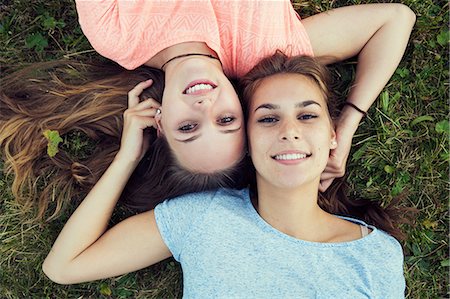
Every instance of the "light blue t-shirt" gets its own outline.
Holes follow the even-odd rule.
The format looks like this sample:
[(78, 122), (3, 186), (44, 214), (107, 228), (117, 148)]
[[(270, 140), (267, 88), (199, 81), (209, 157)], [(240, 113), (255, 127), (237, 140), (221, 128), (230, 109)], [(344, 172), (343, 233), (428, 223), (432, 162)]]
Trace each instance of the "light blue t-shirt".
[[(347, 298), (355, 299), (362, 298), (404, 298), (405, 281), (403, 275), (403, 253), (400, 245), (394, 238), (372, 226), (368, 226), (373, 230), (368, 236), (354, 241), (338, 243), (321, 243), (299, 240), (276, 230), (261, 218), (251, 203), (247, 189), (239, 190), (222, 189), (217, 191), (190, 194), (163, 202), (155, 208), (156, 222), (163, 239), (177, 261), (181, 263), (183, 274), (183, 298), (222, 298), (226, 299), (241, 298)], [(367, 225), (362, 221), (345, 218), (358, 224)]]

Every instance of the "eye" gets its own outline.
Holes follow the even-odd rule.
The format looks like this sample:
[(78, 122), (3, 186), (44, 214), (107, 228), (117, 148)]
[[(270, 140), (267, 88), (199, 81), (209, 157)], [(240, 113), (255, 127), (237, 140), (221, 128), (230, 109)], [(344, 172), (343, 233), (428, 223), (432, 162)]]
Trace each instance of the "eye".
[(179, 131), (183, 133), (191, 132), (191, 131), (195, 130), (195, 129), (197, 126), (197, 124), (193, 123), (187, 123), (189, 124), (184, 124), (178, 128), (178, 132)]
[(308, 120), (312, 119), (317, 118), (317, 115), (313, 114), (305, 113), (306, 114), (302, 114), (297, 117), (297, 119), (302, 120)]
[(217, 120), (218, 124), (223, 125), (228, 125), (234, 122), (237, 119), (233, 116), (225, 116), (227, 117), (222, 117)]
[(277, 122), (278, 120), (277, 118), (270, 116), (265, 116), (257, 120), (258, 123), (268, 124)]

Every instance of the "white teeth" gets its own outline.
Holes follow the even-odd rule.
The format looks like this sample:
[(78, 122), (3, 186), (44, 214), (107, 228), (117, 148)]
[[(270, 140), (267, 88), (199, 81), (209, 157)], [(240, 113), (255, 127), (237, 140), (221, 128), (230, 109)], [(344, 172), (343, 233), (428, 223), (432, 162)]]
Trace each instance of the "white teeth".
[(277, 155), (274, 157), (276, 161), (277, 160), (295, 160), (307, 158), (305, 157), (308, 155), (304, 154), (285, 154), (281, 155)]
[(214, 87), (209, 84), (197, 84), (187, 89), (185, 93), (188, 94), (193, 93), (200, 90), (210, 90)]

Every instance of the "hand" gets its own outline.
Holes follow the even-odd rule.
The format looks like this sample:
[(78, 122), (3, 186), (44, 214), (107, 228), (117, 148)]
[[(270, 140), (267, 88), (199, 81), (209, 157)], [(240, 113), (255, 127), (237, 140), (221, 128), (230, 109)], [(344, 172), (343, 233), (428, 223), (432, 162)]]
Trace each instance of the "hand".
[(326, 190), (332, 183), (335, 178), (344, 177), (346, 164), (349, 154), (351, 148), (353, 135), (353, 131), (348, 132), (344, 130), (340, 131), (338, 127), (336, 130), (336, 135), (337, 147), (331, 150), (328, 162), (326, 167), (321, 176), (319, 188), (319, 192), (325, 192)]
[(149, 127), (157, 127), (156, 122), (154, 118), (157, 110), (161, 105), (153, 99), (147, 99), (139, 103), (139, 96), (143, 90), (151, 86), (153, 82), (152, 80), (147, 80), (136, 85), (128, 94), (128, 108), (124, 113), (124, 126), (122, 136), (120, 149), (115, 159), (125, 160), (137, 164), (145, 154), (149, 147), (150, 136), (143, 131)]

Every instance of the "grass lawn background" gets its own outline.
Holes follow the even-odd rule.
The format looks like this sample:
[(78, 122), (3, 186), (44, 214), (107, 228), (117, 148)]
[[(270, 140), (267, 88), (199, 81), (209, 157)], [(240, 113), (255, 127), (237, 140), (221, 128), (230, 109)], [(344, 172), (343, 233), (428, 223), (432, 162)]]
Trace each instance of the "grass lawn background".
[[(448, 5), (447, 1), (416, 0), (402, 1), (417, 13), (417, 21), (407, 51), (395, 74), (370, 110), (367, 118), (363, 120), (354, 139), (354, 144), (348, 165), (349, 181), (355, 196), (378, 200), (386, 204), (396, 196), (404, 196), (404, 204), (419, 209), (414, 228), (405, 227), (409, 239), (403, 243), (405, 254), (405, 274), (407, 282), (406, 298), (447, 298), (449, 265), (448, 240), (449, 107), (448, 56), (449, 35), (448, 26)], [(143, 270), (111, 279), (70, 286), (60, 286), (49, 281), (41, 272), (41, 264), (61, 228), (74, 207), (59, 218), (49, 223), (29, 221), (33, 216), (33, 211), (22, 211), (10, 195), (11, 180), (0, 171), (0, 298), (175, 298), (181, 295), (181, 276), (178, 264), (170, 259)], [(70, 1), (18, 0), (5, 0), (0, 5), (0, 63), (3, 73), (23, 63), (69, 58), (82, 60), (101, 59), (92, 49), (78, 26), (74, 3)], [(332, 8), (352, 4), (373, 3), (378, 1), (295, 1), (294, 6), (303, 17)], [(354, 60), (339, 64), (333, 69), (340, 82), (337, 93), (344, 95), (354, 73)], [(78, 147), (84, 143), (76, 134), (66, 138), (69, 146)]]

